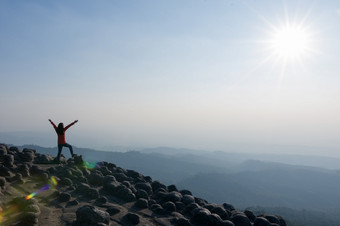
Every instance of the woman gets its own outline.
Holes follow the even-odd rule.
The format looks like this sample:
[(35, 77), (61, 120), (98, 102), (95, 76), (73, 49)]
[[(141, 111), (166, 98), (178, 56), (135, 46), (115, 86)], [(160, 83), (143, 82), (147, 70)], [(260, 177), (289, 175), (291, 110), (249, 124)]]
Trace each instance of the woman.
[(58, 127), (53, 123), (51, 119), (49, 119), (50, 122), (53, 126), (57, 134), (58, 138), (58, 151), (57, 160), (58, 164), (60, 162), (60, 158), (61, 152), (63, 147), (68, 147), (70, 151), (72, 157), (74, 157), (73, 150), (72, 146), (66, 142), (65, 135), (65, 131), (70, 127), (79, 121), (77, 120), (75, 120), (75, 121), (64, 128), (64, 127), (63, 123), (59, 123), (58, 126)]

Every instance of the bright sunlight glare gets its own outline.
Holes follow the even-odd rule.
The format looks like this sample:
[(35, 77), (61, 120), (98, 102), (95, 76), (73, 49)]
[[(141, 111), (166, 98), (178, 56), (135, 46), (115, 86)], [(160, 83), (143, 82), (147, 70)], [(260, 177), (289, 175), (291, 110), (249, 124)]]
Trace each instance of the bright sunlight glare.
[(298, 58), (302, 56), (306, 51), (308, 48), (309, 41), (308, 39), (308, 35), (306, 31), (300, 27), (292, 25), (287, 25), (287, 26), (280, 28), (275, 29), (271, 42), (275, 53), (279, 56), (287, 59), (288, 58)]

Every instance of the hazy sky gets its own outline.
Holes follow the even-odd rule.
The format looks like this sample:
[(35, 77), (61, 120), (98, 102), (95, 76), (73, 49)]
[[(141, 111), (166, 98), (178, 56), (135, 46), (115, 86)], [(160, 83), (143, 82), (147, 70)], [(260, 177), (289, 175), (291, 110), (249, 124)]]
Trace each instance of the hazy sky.
[[(67, 132), (67, 141), (75, 146), (85, 147), (117, 145), (147, 147), (161, 146), (182, 147), (212, 150), (230, 150), (239, 145), (249, 151), (262, 145), (275, 152), (274, 145), (310, 147), (314, 155), (320, 150), (322, 154), (340, 154), (340, 42), (340, 1), (331, 0), (282, 1), (278, 0), (256, 1), (219, 0), (213, 1), (188, 0), (170, 1), (151, 0), (91, 1), (32, 1), (2, 0), (0, 4), (0, 76), (1, 80), (0, 99), (1, 112), (0, 121), (0, 132), (30, 131), (42, 135), (40, 144), (56, 145), (56, 137), (47, 119), (67, 123), (76, 119), (80, 122)], [(282, 41), (284, 30), (294, 30), (296, 34), (290, 42)]]

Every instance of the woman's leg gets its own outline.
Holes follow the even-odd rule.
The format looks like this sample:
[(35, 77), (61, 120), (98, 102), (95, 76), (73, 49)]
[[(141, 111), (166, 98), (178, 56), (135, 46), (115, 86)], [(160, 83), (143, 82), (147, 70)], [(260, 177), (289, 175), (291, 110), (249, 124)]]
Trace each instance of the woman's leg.
[(73, 149), (71, 145), (67, 143), (65, 143), (64, 146), (68, 147), (70, 151), (72, 158), (74, 156), (73, 151)]
[(58, 164), (60, 161), (60, 157), (62, 150), (63, 145), (59, 144), (58, 145), (58, 151), (57, 160)]

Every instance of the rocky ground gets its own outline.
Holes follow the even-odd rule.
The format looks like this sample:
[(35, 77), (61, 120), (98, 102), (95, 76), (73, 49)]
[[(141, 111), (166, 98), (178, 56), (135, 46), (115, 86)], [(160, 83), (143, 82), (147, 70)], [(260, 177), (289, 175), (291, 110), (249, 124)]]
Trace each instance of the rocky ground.
[(94, 225), (98, 226), (111, 225), (198, 225), (253, 226), (286, 226), (285, 222), (280, 216), (268, 215), (255, 216), (251, 211), (238, 211), (230, 204), (217, 205), (193, 196), (189, 190), (178, 190), (175, 185), (167, 186), (158, 181), (153, 181), (151, 177), (143, 175), (135, 171), (121, 168), (112, 163), (105, 162), (95, 163), (88, 163), (83, 161), (80, 155), (66, 161), (62, 156), (61, 164), (55, 164), (54, 157), (38, 153), (34, 150), (28, 149), (20, 150), (16, 147), (9, 147), (0, 143), (0, 225), (69, 225), (78, 226)]

